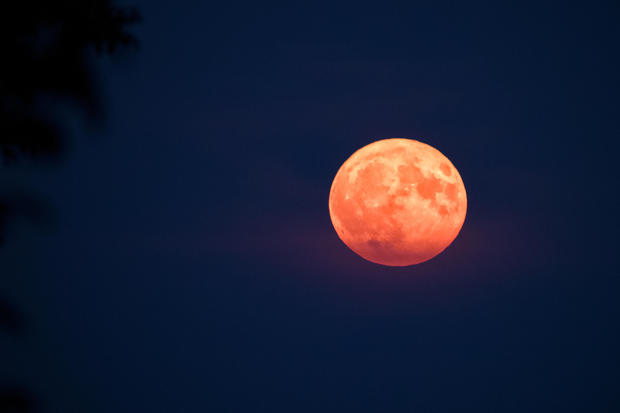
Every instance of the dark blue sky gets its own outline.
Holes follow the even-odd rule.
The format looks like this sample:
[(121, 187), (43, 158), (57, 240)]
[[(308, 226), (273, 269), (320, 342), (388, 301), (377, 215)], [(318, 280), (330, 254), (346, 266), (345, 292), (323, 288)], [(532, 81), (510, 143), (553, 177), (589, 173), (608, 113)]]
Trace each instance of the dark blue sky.
[[(616, 2), (578, 4), (441, 2), (319, 4), (244, 2), (221, 6), (184, 1), (135, 1), (145, 20), (134, 30), (142, 45), (137, 54), (100, 62), (99, 71), (108, 115), (104, 130), (95, 131), (76, 121), (72, 149), (60, 168), (11, 172), (37, 188), (59, 211), (58, 229), (48, 235), (25, 230), (0, 253), (8, 271), (2, 292), (24, 311), (30, 324), (25, 337), (1, 338), (11, 355), (0, 363), (10, 377), (31, 386), (51, 412), (613, 412), (620, 408), (620, 281), (617, 268), (618, 232), (619, 67), (620, 9)], [(388, 268), (364, 261), (342, 245), (330, 224), (327, 203), (331, 181), (343, 161), (360, 146), (383, 137), (411, 137), (433, 145), (451, 159), (463, 177), (468, 194), (468, 216), (455, 243), (435, 259), (414, 267)]]

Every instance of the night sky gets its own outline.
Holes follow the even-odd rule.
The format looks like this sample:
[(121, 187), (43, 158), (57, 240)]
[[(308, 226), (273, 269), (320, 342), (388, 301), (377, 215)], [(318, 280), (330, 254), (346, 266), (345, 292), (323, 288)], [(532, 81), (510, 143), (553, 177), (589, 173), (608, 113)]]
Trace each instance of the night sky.
[[(0, 252), (3, 294), (24, 313), (26, 328), (21, 336), (0, 336), (2, 378), (29, 387), (45, 412), (264, 412), (268, 413), (363, 412), (620, 412), (620, 281), (618, 269), (618, 155), (620, 132), (620, 7), (618, 3), (418, 2), (287, 3), (241, 2), (218, 6), (205, 1), (126, 1), (140, 10), (144, 21), (132, 30), (141, 43), (140, 50), (98, 60), (97, 68), (107, 118), (100, 129), (74, 117), (70, 150), (60, 165), (6, 171), (44, 196), (59, 213), (55, 229), (44, 231), (24, 226)], [(468, 192), (468, 212), (461, 233), (450, 247), (433, 260), (412, 267), (385, 267), (362, 260), (343, 244), (332, 227), (327, 206), (330, 185), (339, 167), (354, 151), (376, 139), (397, 137), (418, 139), (440, 150), (457, 166)]]

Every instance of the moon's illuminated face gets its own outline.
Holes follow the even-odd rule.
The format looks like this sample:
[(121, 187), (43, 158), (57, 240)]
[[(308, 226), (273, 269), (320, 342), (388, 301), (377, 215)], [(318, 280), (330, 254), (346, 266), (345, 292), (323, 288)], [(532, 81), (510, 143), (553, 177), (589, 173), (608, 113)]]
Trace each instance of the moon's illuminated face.
[(332, 223), (342, 241), (355, 252), (369, 261), (389, 266), (407, 266), (428, 260), (440, 253), (455, 239), (463, 224), (466, 215), (467, 201), (464, 184), (457, 170), (443, 154), (429, 145), (411, 139), (384, 139), (372, 143), (358, 150), (342, 165), (333, 181), (329, 198), (329, 207)]

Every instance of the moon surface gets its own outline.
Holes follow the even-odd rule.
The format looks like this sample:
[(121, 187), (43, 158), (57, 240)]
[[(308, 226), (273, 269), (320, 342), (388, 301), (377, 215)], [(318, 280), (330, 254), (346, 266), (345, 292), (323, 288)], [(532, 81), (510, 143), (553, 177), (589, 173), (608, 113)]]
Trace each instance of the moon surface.
[(329, 209), (332, 223), (340, 239), (352, 250), (365, 259), (375, 263), (391, 266), (407, 266), (427, 261), (440, 253), (451, 244), (458, 234), (465, 220), (467, 205), (467, 199), (464, 184), (459, 173), (452, 163), (438, 150), (424, 143), (409, 139), (382, 139), (363, 147), (354, 153), (339, 169), (333, 181), (329, 197)]

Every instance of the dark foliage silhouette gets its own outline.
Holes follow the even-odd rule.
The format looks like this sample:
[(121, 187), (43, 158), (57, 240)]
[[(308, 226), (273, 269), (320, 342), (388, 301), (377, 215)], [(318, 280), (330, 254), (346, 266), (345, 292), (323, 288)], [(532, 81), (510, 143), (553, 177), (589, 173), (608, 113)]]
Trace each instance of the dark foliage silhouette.
[[(128, 26), (141, 20), (137, 10), (117, 7), (108, 0), (35, 0), (5, 2), (0, 17), (0, 48), (3, 62), (0, 66), (0, 169), (4, 170), (17, 163), (38, 162), (59, 157), (63, 151), (67, 137), (63, 130), (63, 119), (58, 108), (69, 104), (87, 118), (98, 119), (103, 112), (97, 93), (97, 86), (94, 80), (92, 58), (98, 54), (113, 53), (121, 46), (137, 46), (137, 41), (127, 30)], [(44, 226), (53, 220), (53, 211), (45, 202), (25, 190), (7, 190), (0, 187), (0, 247), (12, 227), (21, 221)], [(0, 388), (0, 412), (29, 412), (34, 410), (35, 402), (29, 392), (18, 386)], [(18, 334), (24, 329), (24, 318), (9, 302), (0, 298), (0, 334)]]
[(7, 388), (9, 389), (0, 390), (0, 412), (7, 413), (25, 413), (34, 411), (37, 403), (34, 397), (24, 389), (20, 388)]
[(60, 100), (69, 101), (85, 109), (88, 116), (96, 116), (100, 109), (88, 59), (93, 49), (98, 53), (113, 52), (120, 46), (136, 44), (135, 38), (126, 31), (126, 26), (139, 20), (138, 11), (115, 8), (108, 0), (79, 1), (75, 0), (49, 1), (40, 0), (28, 2), (10, 2), (8, 8), (4, 10), (0, 30), (0, 40), (5, 62), (0, 68), (0, 153), (5, 163), (27, 156), (37, 158), (58, 155), (62, 148), (61, 126), (51, 107)]

